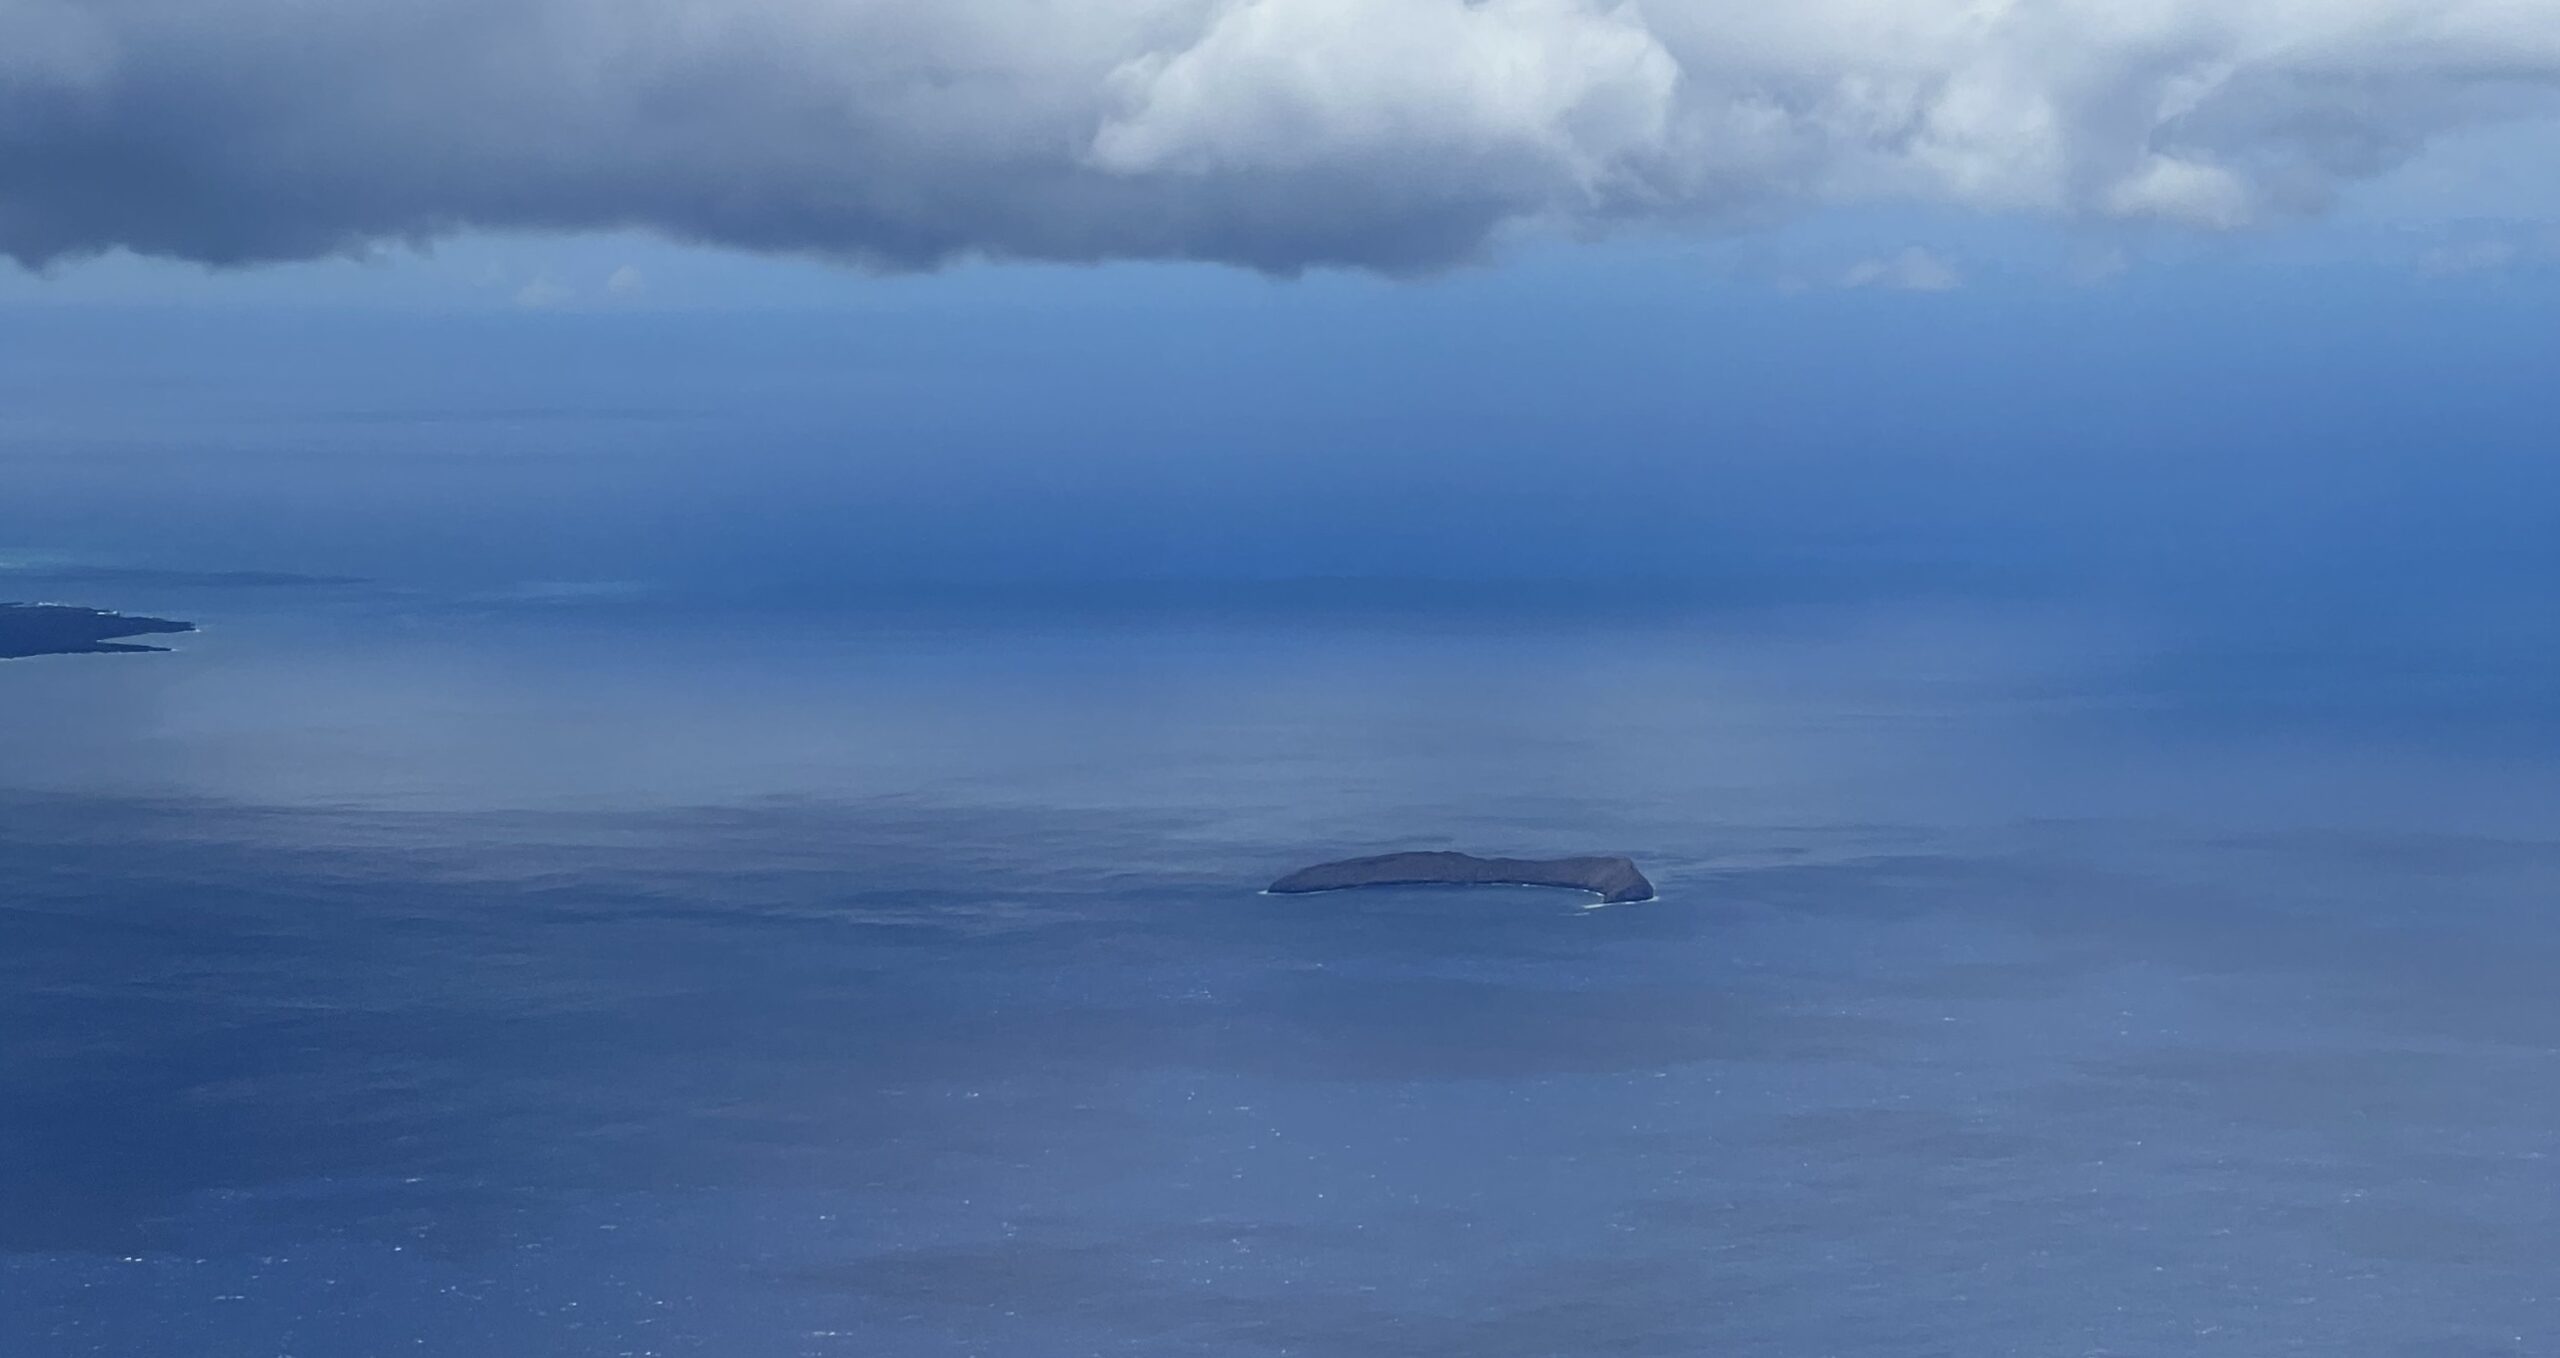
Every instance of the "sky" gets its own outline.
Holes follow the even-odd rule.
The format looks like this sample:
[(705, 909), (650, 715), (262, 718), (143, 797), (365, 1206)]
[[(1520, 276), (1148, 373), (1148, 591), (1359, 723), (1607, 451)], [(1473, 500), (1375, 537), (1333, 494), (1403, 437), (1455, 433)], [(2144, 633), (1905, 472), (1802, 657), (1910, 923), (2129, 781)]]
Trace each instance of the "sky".
[(1827, 0), (1788, 6), (1570, 0), (959, 0), (955, 3), (0, 0), (0, 469), (0, 557), (450, 579), (493, 591), (670, 588), (804, 595), (923, 580), (1644, 579), (1796, 590), (2124, 582), (2195, 591), (2225, 579), (2511, 585), (2552, 564), (2544, 365), (2560, 252), (2560, 12), (2522, 0), (2150, 0), (2146, 3)]

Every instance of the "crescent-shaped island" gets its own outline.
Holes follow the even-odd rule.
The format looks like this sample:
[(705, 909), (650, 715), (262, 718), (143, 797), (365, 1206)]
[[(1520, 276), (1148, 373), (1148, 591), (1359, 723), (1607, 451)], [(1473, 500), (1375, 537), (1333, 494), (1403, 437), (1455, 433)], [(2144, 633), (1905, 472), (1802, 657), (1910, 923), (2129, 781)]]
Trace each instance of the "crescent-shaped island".
[(1540, 860), (1477, 856), (1444, 850), (1394, 853), (1318, 864), (1286, 875), (1266, 889), (1273, 894), (1301, 894), (1374, 886), (1431, 885), (1523, 885), (1567, 888), (1599, 895), (1604, 903), (1628, 903), (1655, 899), (1655, 888), (1630, 859), (1618, 856), (1587, 856)]

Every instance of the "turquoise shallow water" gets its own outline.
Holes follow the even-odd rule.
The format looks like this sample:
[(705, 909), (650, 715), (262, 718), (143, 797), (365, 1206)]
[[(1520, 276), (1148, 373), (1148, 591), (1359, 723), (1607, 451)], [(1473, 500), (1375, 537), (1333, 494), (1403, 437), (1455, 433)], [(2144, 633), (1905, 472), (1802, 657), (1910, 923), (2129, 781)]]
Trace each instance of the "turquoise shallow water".
[[(2560, 1346), (2548, 1153), (2560, 1113), (2553, 727), (2531, 656), (2372, 657), (2196, 637), (2135, 620), (1954, 610), (1580, 616), (1466, 611), (677, 615), (585, 599), (554, 607), (214, 594), (128, 603), (206, 622), (177, 654), (0, 665), (0, 872), (0, 1351), (13, 1355), (1094, 1354), (2532, 1354)], [(1558, 893), (1393, 891), (1278, 901), (1255, 888), (1314, 857), (1399, 845), (1635, 855), (1664, 899), (1599, 911)]]

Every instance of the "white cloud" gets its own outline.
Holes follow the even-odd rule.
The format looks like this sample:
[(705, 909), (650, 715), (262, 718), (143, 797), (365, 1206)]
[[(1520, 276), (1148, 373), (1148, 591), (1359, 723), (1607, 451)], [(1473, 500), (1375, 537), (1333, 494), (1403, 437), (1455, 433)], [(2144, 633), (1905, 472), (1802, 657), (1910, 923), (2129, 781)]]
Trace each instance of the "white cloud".
[(2199, 227), (2227, 229), (2248, 224), (2256, 214), (2252, 190), (2239, 174), (2229, 168), (2184, 158), (2156, 154), (2146, 157), (2139, 167), (2118, 179), (2108, 190), (2103, 204), (2111, 214), (2128, 219), (2152, 219)]
[(2069, 280), (2082, 286), (2097, 286), (2120, 278), (2131, 271), (2134, 262), (2131, 254), (2121, 246), (2086, 246), (2075, 252), (2066, 269)]
[(2506, 271), (2524, 256), (2524, 249), (2513, 240), (2493, 239), (2457, 243), (2432, 247), (2421, 253), (2418, 262), (2419, 272), (2428, 277), (2439, 278)]
[(647, 227), (677, 238), (913, 268), (968, 254), (1056, 259), (1203, 258), (1283, 270), (1328, 263), (1423, 269), (1463, 258), (1512, 225), (1737, 222), (1837, 203), (1915, 204), (2224, 231), (2320, 209), (2346, 184), (2406, 165), (2438, 140), (2560, 113), (2560, 4), (2550, 0), (1124, 0), (207, 0), (168, 4), (0, 0), (0, 251), (31, 263), (117, 247), (224, 263), (334, 253), (460, 231)]
[(1838, 286), (1847, 289), (1872, 288), (1896, 291), (1931, 293), (1952, 291), (1964, 285), (1961, 273), (1950, 261), (1922, 247), (1913, 246), (1889, 256), (1861, 261), (1848, 268), (1838, 278)]
[(574, 300), (575, 294), (573, 290), (546, 275), (533, 278), (516, 291), (512, 299), (517, 307), (530, 310), (546, 310), (559, 308)]
[(1108, 172), (1131, 174), (1330, 169), (1384, 160), (1411, 174), (1517, 175), (1525, 183), (1599, 185), (1662, 143), (1673, 114), (1679, 66), (1629, 9), (1601, 11), (1572, 0), (1254, 0), (1225, 7), (1195, 42), (1176, 51), (1150, 51), (1121, 64), (1107, 78), (1113, 107), (1093, 139), (1093, 161)]
[(613, 270), (605, 279), (604, 290), (608, 295), (618, 298), (636, 297), (646, 291), (646, 280), (640, 269), (625, 263)]

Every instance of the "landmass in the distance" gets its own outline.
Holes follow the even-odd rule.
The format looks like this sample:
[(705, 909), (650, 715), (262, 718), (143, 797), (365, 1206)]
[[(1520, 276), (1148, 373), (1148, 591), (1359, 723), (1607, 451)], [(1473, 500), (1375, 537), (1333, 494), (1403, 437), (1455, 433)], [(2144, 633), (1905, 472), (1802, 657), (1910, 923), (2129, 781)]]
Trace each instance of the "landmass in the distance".
[(1308, 866), (1282, 878), (1267, 889), (1276, 894), (1299, 894), (1369, 886), (1412, 885), (1525, 885), (1569, 888), (1598, 894), (1606, 904), (1645, 901), (1655, 898), (1655, 888), (1629, 858), (1613, 856), (1592, 856), (1539, 860), (1478, 857), (1460, 852), (1401, 852)]
[(128, 637), (194, 632), (195, 626), (188, 622), (122, 614), (72, 605), (0, 603), (0, 660), (52, 655), (159, 652), (168, 648), (120, 641)]

